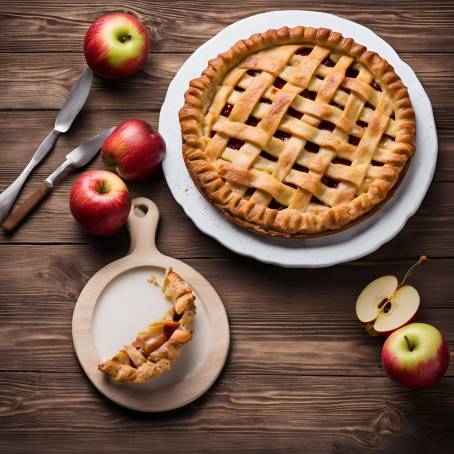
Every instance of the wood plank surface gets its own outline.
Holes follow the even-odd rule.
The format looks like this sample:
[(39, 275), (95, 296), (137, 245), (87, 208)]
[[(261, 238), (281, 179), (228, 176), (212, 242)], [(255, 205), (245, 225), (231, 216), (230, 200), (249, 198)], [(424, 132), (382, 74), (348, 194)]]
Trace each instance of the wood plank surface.
[[(69, 434), (79, 433), (72, 446), (63, 445), (63, 452), (84, 452), (81, 448), (92, 450), (87, 444), (87, 438), (99, 447), (101, 452), (119, 451), (118, 445), (126, 442), (129, 450), (144, 447), (140, 440), (147, 436), (151, 446), (158, 446), (157, 452), (172, 452), (188, 444), (189, 452), (211, 447), (213, 451), (230, 452), (234, 450), (262, 452), (256, 448), (266, 443), (266, 452), (287, 452), (292, 448), (302, 452), (315, 446), (318, 452), (365, 452), (368, 448), (381, 452), (398, 453), (430, 448), (435, 443), (440, 449), (449, 447), (454, 440), (451, 428), (454, 379), (446, 379), (436, 388), (424, 391), (412, 392), (392, 385), (386, 377), (351, 378), (341, 377), (288, 377), (284, 374), (275, 376), (256, 374), (252, 377), (223, 375), (207, 394), (186, 408), (165, 414), (142, 415), (122, 409), (101, 398), (82, 374), (24, 373), (0, 373), (0, 394), (3, 403), (4, 429), (9, 437), (36, 434), (46, 439), (50, 434), (60, 434), (55, 442), (67, 441)], [(437, 422), (429, 416), (431, 408), (436, 408)], [(102, 435), (103, 444), (93, 439), (93, 434)], [(6, 441), (0, 438), (0, 448)]]
[(303, 9), (327, 12), (350, 19), (373, 29), (399, 51), (434, 51), (445, 52), (454, 48), (454, 37), (452, 33), (452, 24), (454, 16), (454, 5), (449, 0), (418, 1), (416, 6), (414, 0), (350, 1), (321, 0), (314, 2), (287, 0), (248, 0), (246, 4), (238, 1), (216, 2), (209, 0), (175, 1), (123, 0), (97, 1), (95, 5), (91, 0), (76, 0), (65, 2), (64, 6), (53, 0), (41, 0), (35, 3), (28, 1), (3, 0), (0, 5), (3, 28), (3, 38), (0, 42), (0, 51), (15, 52), (28, 52), (32, 49), (44, 52), (80, 52), (84, 34), (90, 23), (98, 17), (109, 12), (122, 11), (134, 14), (151, 28), (154, 52), (190, 52), (228, 25), (247, 16), (274, 10)]
[[(79, 172), (68, 173), (33, 216), (13, 235), (0, 234), (0, 453), (198, 453), (212, 452), (289, 453), (448, 453), (454, 445), (454, 362), (441, 382), (428, 390), (412, 391), (400, 387), (386, 377), (379, 362), (383, 338), (369, 338), (356, 319), (353, 304), (360, 289), (372, 279), (383, 274), (401, 274), (419, 254), (426, 253), (432, 259), (410, 278), (421, 294), (422, 304), (417, 319), (439, 327), (454, 350), (454, 313), (452, 275), (454, 264), (454, 102), (452, 98), (454, 73), (454, 1), (401, 0), (365, 1), (342, 0), (313, 2), (282, 0), (220, 1), (74, 0), (62, 3), (55, 0), (1, 1), (0, 6), (0, 142), (1, 146), (0, 191), (13, 181), (51, 128), (57, 112), (85, 64), (82, 48), (84, 32), (94, 19), (110, 11), (125, 11), (136, 15), (152, 30), (153, 53), (142, 71), (126, 81), (106, 81), (96, 78), (87, 104), (69, 132), (58, 139), (56, 147), (34, 173), (20, 198), (19, 203), (62, 161), (66, 153), (96, 133), (129, 117), (143, 118), (157, 128), (159, 111), (170, 81), (186, 58), (199, 46), (230, 23), (253, 14), (278, 9), (311, 9), (337, 14), (371, 28), (392, 45), (417, 74), (432, 101), (438, 131), (439, 157), (434, 180), (420, 209), (397, 237), (363, 260), (319, 270), (284, 269), (237, 256), (199, 231), (172, 197), (161, 171), (145, 182), (128, 185), (133, 196), (144, 195), (157, 202), (161, 215), (157, 241), (163, 253), (185, 260), (211, 282), (223, 300), (230, 320), (231, 348), (224, 371), (208, 393), (181, 410), (155, 415), (138, 414), (113, 404), (95, 390), (79, 366), (71, 340), (71, 319), (75, 301), (86, 282), (98, 269), (128, 252), (128, 236), (125, 230), (110, 238), (97, 238), (83, 233), (73, 220), (68, 208), (68, 192)], [(99, 155), (87, 168), (104, 168)]]
[[(454, 183), (433, 183), (417, 215), (410, 219), (404, 229), (392, 240), (375, 253), (374, 257), (385, 258), (403, 257), (408, 258), (414, 257), (423, 252), (433, 257), (448, 258), (453, 256), (454, 239), (452, 233), (452, 227), (454, 219), (454, 205), (450, 196), (454, 190)], [(162, 240), (161, 249), (165, 254), (182, 258), (211, 257), (231, 256), (229, 252), (214, 240), (200, 233), (191, 220), (186, 217), (181, 207), (176, 203), (167, 189), (166, 182), (157, 177), (146, 184), (129, 185), (132, 195), (143, 195), (152, 199), (159, 205), (161, 213), (161, 234)], [(72, 175), (60, 184), (18, 231), (12, 234), (0, 233), (0, 243), (8, 244), (17, 243), (89, 243), (99, 242), (83, 232), (71, 217), (68, 202), (68, 192), (76, 175)], [(127, 232), (123, 231), (111, 239), (101, 240), (120, 242), (125, 248), (128, 242)], [(21, 197), (21, 201), (38, 185), (37, 181), (36, 186), (31, 184)], [(102, 168), (101, 163), (92, 167)]]
[[(329, 285), (338, 290), (328, 300), (321, 290), (327, 270), (287, 270), (232, 256), (221, 259), (190, 259), (184, 260), (207, 278), (218, 291), (227, 310), (231, 327), (232, 343), (226, 374), (252, 375), (258, 373), (298, 375), (384, 376), (380, 364), (380, 350), (384, 338), (369, 338), (354, 315), (354, 302), (360, 289), (375, 277), (389, 273), (400, 275), (412, 262), (406, 260), (346, 264), (338, 267)], [(71, 342), (71, 318), (75, 301), (89, 277), (102, 267), (127, 253), (127, 244), (120, 248), (110, 241), (96, 242), (86, 245), (48, 245), (44, 256), (40, 245), (17, 245), (6, 248), (0, 268), (0, 288), (4, 289), (0, 314), (5, 323), (0, 326), (0, 371), (39, 370), (77, 373), (79, 368)], [(418, 315), (418, 321), (431, 321), (448, 335), (447, 340), (454, 345), (454, 310), (449, 289), (443, 285), (449, 278), (454, 259), (430, 261), (414, 275), (411, 281), (420, 291), (423, 303)], [(18, 274), (27, 275), (28, 286), (14, 277)], [(264, 282), (259, 277), (271, 272), (275, 278)], [(166, 232), (161, 229), (157, 242), (160, 248)], [(52, 345), (53, 362), (49, 363), (49, 344)], [(454, 377), (454, 363), (448, 374)], [(7, 354), (12, 348), (15, 352), (14, 356)], [(134, 300), (129, 303), (133, 311)]]
[[(451, 226), (454, 220), (454, 204), (450, 195), (454, 189), (454, 137), (451, 129), (439, 128), (439, 159), (433, 183), (417, 215), (409, 221), (406, 228), (393, 240), (377, 252), (377, 257), (394, 257), (397, 249), (402, 257), (411, 257), (424, 252), (435, 257), (452, 257), (454, 242)], [(154, 200), (161, 209), (161, 230), (167, 232), (163, 237), (162, 250), (167, 254), (182, 258), (191, 257), (222, 257), (229, 253), (215, 241), (201, 234), (184, 214), (182, 208), (175, 202), (167, 188), (162, 174), (157, 174), (143, 183), (128, 184), (133, 195), (144, 195)], [(86, 243), (94, 240), (83, 232), (73, 221), (68, 206), (68, 192), (79, 172), (73, 172), (66, 175), (30, 219), (13, 235), (0, 232), (0, 243), (46, 243), (50, 242)], [(0, 188), (8, 185), (26, 164), (42, 138), (51, 127), (55, 116), (54, 112), (39, 112), (39, 122), (35, 112), (9, 111), (0, 115), (0, 140), (4, 146), (2, 166), (0, 170)], [(33, 175), (21, 196), (19, 203), (31, 193), (63, 160), (66, 153), (77, 145), (100, 131), (129, 117), (138, 117), (149, 121), (157, 128), (158, 114), (138, 111), (125, 113), (121, 111), (97, 112), (81, 112), (71, 131), (60, 137), (54, 150)], [(104, 168), (99, 155), (87, 168)], [(127, 245), (127, 236), (124, 232), (117, 240)], [(168, 150), (169, 153), (180, 153), (180, 150)]]
[[(54, 111), (11, 111), (0, 112), (0, 141), (2, 145), (2, 164), (0, 168), (0, 190), (11, 183), (29, 161), (42, 140), (53, 127), (56, 115)], [(38, 180), (44, 178), (62, 162), (66, 154), (81, 143), (105, 129), (118, 124), (129, 118), (140, 118), (148, 122), (156, 129), (158, 128), (159, 112), (134, 110), (129, 111), (119, 110), (112, 110), (107, 112), (99, 111), (82, 111), (76, 119), (69, 131), (59, 137), (53, 150), (33, 173), (32, 178), (36, 176)], [(454, 104), (451, 110), (450, 106), (446, 111), (440, 111), (436, 119), (438, 138), (438, 152), (437, 165), (434, 176), (434, 182), (454, 182), (454, 161), (452, 157), (454, 153), (454, 120), (450, 114), (454, 109)], [(93, 168), (101, 166), (101, 161), (99, 157), (90, 164)], [(181, 149), (168, 149), (167, 153), (181, 153)]]
[[(17, 109), (60, 109), (70, 90), (86, 65), (83, 54), (67, 54), (62, 65), (61, 54), (25, 53), (0, 53), (0, 64), (4, 69), (0, 75), (0, 92), (4, 94), (0, 99), (0, 110)], [(190, 55), (186, 53), (168, 54), (152, 54), (146, 65), (137, 75), (122, 81), (110, 81), (95, 77), (90, 96), (83, 111), (102, 110), (120, 110), (125, 112), (142, 110), (146, 111), (159, 109), (165, 97), (168, 85), (180, 67)], [(446, 125), (446, 112), (454, 108), (454, 101), (452, 95), (452, 81), (454, 77), (454, 53), (450, 54), (428, 52), (420, 53), (401, 52), (400, 56), (412, 67), (420, 79), (430, 98), (441, 127)]]

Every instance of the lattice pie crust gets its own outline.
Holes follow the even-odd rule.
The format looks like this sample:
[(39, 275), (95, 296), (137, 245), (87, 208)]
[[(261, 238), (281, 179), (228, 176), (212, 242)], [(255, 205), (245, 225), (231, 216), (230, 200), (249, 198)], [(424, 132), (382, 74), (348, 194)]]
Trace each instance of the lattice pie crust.
[(203, 195), (228, 218), (243, 226), (268, 235), (290, 238), (306, 238), (335, 232), (350, 226), (378, 208), (386, 201), (402, 178), (414, 151), (415, 123), (414, 112), (405, 86), (389, 64), (377, 54), (331, 30), (300, 27), (284, 29), (270, 30), (238, 42), (230, 49), (211, 61), (201, 77), (191, 81), (180, 116), (183, 139), (183, 154), (190, 175)]

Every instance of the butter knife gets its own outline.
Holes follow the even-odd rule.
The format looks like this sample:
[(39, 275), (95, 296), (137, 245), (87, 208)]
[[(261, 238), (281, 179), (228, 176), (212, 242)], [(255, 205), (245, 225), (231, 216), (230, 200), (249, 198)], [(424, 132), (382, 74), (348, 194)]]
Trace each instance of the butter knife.
[(115, 128), (113, 127), (105, 131), (90, 139), (66, 155), (66, 160), (50, 175), (44, 181), (39, 188), (26, 199), (23, 204), (10, 214), (2, 224), (2, 228), (9, 232), (13, 231), (25, 218), (44, 198), (53, 188), (58, 178), (67, 167), (79, 168), (85, 165), (96, 155), (106, 138), (112, 133)]
[(6, 218), (30, 173), (39, 164), (52, 148), (58, 136), (62, 133), (67, 132), (85, 103), (91, 88), (93, 73), (88, 67), (82, 73), (78, 81), (72, 89), (62, 108), (58, 114), (54, 124), (54, 128), (43, 141), (38, 148), (28, 164), (16, 180), (0, 194), (0, 223)]

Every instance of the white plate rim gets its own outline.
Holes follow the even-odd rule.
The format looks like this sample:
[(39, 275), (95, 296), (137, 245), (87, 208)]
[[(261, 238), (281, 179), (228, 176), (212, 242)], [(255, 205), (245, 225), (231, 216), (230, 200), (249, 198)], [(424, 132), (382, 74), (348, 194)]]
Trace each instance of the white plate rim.
[[(168, 152), (163, 162), (164, 175), (174, 198), (182, 207), (186, 214), (202, 232), (215, 239), (233, 252), (254, 258), (262, 262), (287, 267), (304, 267), (311, 268), (326, 267), (360, 258), (373, 252), (392, 239), (402, 230), (409, 218), (415, 214), (422, 202), (432, 180), (436, 164), (438, 143), (431, 103), (416, 75), (409, 65), (403, 62), (391, 46), (369, 29), (357, 23), (326, 13), (299, 10), (270, 11), (245, 18), (228, 26), (201, 46), (187, 59), (169, 85), (159, 118), (159, 131), (174, 152)], [(212, 49), (232, 36), (236, 38), (275, 27), (298, 24), (324, 26), (337, 30), (348, 26), (348, 35), (383, 55), (395, 68), (408, 87), (417, 116), (417, 141), (419, 153), (415, 154), (406, 177), (390, 202), (367, 220), (344, 232), (323, 238), (300, 241), (303, 246), (295, 247), (289, 244), (298, 240), (284, 240), (287, 244), (261, 236), (237, 226), (217, 212), (201, 195), (191, 180), (183, 163), (186, 174), (185, 185), (175, 184), (176, 158), (183, 162), (181, 154), (181, 138), (177, 113), (182, 104), (182, 95), (180, 104), (174, 102), (174, 93), (187, 86), (190, 80), (200, 74), (205, 67), (193, 63), (199, 60), (205, 61), (219, 53)], [(412, 197), (410, 202), (393, 211), (401, 216), (394, 225), (386, 224), (387, 217), (401, 199)], [(382, 224), (379, 234), (371, 238), (371, 224), (375, 229), (378, 224)], [(236, 33), (243, 27), (247, 27), (249, 34)], [(418, 184), (415, 186), (415, 172), (419, 173)], [(251, 243), (252, 247), (243, 247), (244, 241)], [(175, 122), (178, 122), (178, 138), (176, 134)], [(423, 166), (419, 165), (422, 158), (426, 161)], [(231, 46), (226, 44), (221, 48), (225, 50)], [(188, 204), (188, 195), (194, 199)], [(313, 247), (315, 242), (322, 245)], [(183, 175), (178, 175), (179, 183)], [(409, 196), (410, 186), (413, 192)], [(211, 221), (207, 223), (207, 215)]]

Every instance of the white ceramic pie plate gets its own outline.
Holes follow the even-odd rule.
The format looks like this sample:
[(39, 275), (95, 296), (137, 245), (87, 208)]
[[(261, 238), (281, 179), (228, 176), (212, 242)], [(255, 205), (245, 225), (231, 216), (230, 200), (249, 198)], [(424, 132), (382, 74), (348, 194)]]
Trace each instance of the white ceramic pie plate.
[[(274, 11), (246, 18), (227, 27), (195, 51), (182, 66), (169, 86), (159, 119), (159, 130), (167, 143), (167, 152), (163, 165), (165, 177), (173, 196), (199, 229), (236, 253), (254, 258), (260, 261), (287, 267), (325, 267), (356, 259), (371, 253), (397, 235), (411, 216), (417, 211), (429, 187), (436, 164), (437, 152), (437, 135), (430, 100), (412, 69), (402, 61), (392, 47), (370, 30), (356, 23), (325, 13), (296, 10), (292, 11)], [(404, 180), (390, 201), (374, 215), (356, 226), (337, 234), (317, 239), (301, 240), (289, 240), (268, 238), (239, 227), (225, 218), (202, 197), (189, 176), (182, 157), (181, 140), (178, 112), (183, 103), (183, 96), (191, 79), (198, 77), (207, 65), (208, 60), (227, 50), (239, 39), (249, 37), (251, 34), (286, 25), (290, 27), (300, 25), (331, 28), (377, 52), (391, 63), (408, 88), (416, 115), (417, 123), (416, 153)]]

